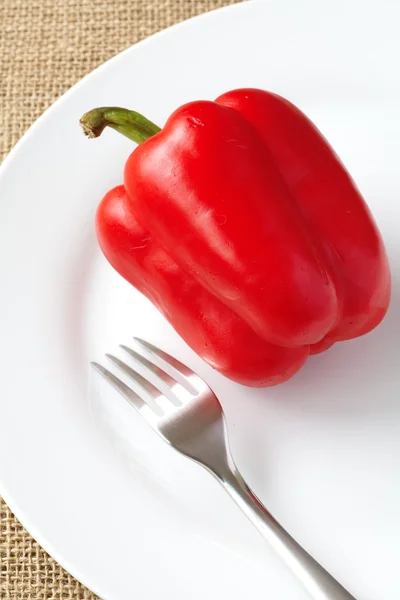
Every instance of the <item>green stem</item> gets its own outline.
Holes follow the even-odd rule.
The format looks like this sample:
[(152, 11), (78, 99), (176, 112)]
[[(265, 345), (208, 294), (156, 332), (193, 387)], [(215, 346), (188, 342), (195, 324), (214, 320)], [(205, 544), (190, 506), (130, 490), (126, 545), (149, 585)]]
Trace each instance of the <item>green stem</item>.
[(137, 112), (126, 109), (115, 107), (100, 107), (92, 110), (84, 114), (80, 120), (81, 125), (85, 134), (90, 138), (98, 138), (106, 127), (110, 127), (127, 137), (138, 144), (139, 144), (161, 131), (159, 127)]

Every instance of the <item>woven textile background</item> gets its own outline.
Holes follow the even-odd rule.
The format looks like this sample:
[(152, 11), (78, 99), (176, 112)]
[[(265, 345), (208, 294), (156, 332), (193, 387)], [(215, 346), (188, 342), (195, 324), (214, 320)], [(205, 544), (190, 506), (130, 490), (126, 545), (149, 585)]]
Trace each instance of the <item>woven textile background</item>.
[[(0, 162), (37, 117), (59, 96), (94, 68), (123, 49), (151, 34), (172, 24), (212, 9), (237, 2), (239, 0), (0, 0)], [(78, 583), (41, 549), (18, 522), (0, 497), (0, 599), (5, 600), (94, 600), (95, 596)]]

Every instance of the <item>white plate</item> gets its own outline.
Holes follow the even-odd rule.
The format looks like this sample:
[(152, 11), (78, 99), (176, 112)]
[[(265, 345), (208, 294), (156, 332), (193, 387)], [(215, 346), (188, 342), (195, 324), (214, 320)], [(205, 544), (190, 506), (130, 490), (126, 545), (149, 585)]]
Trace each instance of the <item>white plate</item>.
[[(107, 600), (155, 599), (194, 600), (267, 596), (279, 600), (304, 598), (303, 592), (208, 474), (167, 448), (140, 424), (128, 406), (94, 377), (88, 394), (89, 362), (138, 334), (164, 347), (194, 367), (213, 385), (227, 412), (234, 456), (249, 482), (279, 519), (358, 599), (399, 599), (398, 561), (400, 554), (400, 457), (399, 358), (400, 321), (399, 168), (400, 149), (399, 6), (397, 2), (282, 0), (245, 3), (186, 22), (135, 46), (98, 69), (53, 106), (15, 148), (1, 169), (0, 306), (2, 343), (1, 348), (0, 491), (27, 529), (69, 571)], [(383, 324), (372, 334), (313, 358), (292, 381), (272, 390), (248, 390), (223, 379), (195, 356), (154, 309), (110, 268), (97, 249), (93, 227), (94, 210), (103, 193), (121, 180), (124, 161), (134, 145), (111, 131), (95, 142), (86, 140), (77, 126), (81, 113), (96, 105), (116, 104), (133, 107), (161, 125), (174, 108), (190, 99), (215, 97), (229, 88), (252, 85), (277, 91), (304, 108), (333, 143), (361, 187), (382, 230), (391, 261), (394, 283), (392, 307)]]

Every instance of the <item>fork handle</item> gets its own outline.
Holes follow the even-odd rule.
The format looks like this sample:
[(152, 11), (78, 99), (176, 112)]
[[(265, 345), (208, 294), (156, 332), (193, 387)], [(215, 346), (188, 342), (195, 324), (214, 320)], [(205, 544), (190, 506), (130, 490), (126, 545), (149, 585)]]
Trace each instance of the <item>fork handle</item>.
[(313, 600), (357, 600), (335, 579), (307, 552), (299, 545), (268, 511), (248, 486), (240, 474), (236, 469), (232, 469), (229, 474), (220, 480), (226, 490), (248, 518), (297, 577), (308, 592)]

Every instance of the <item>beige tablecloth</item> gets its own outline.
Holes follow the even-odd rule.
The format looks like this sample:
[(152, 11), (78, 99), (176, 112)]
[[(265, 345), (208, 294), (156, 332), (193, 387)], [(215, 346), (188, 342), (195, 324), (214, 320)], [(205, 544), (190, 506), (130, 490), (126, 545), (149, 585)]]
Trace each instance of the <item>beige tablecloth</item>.
[[(54, 100), (95, 67), (120, 51), (147, 36), (174, 23), (215, 8), (234, 3), (239, 0), (0, 0), (0, 162), (30, 125)], [(96, 597), (76, 581), (42, 550), (15, 518), (0, 497), (0, 599), (5, 600), (53, 600), (92, 600)]]

